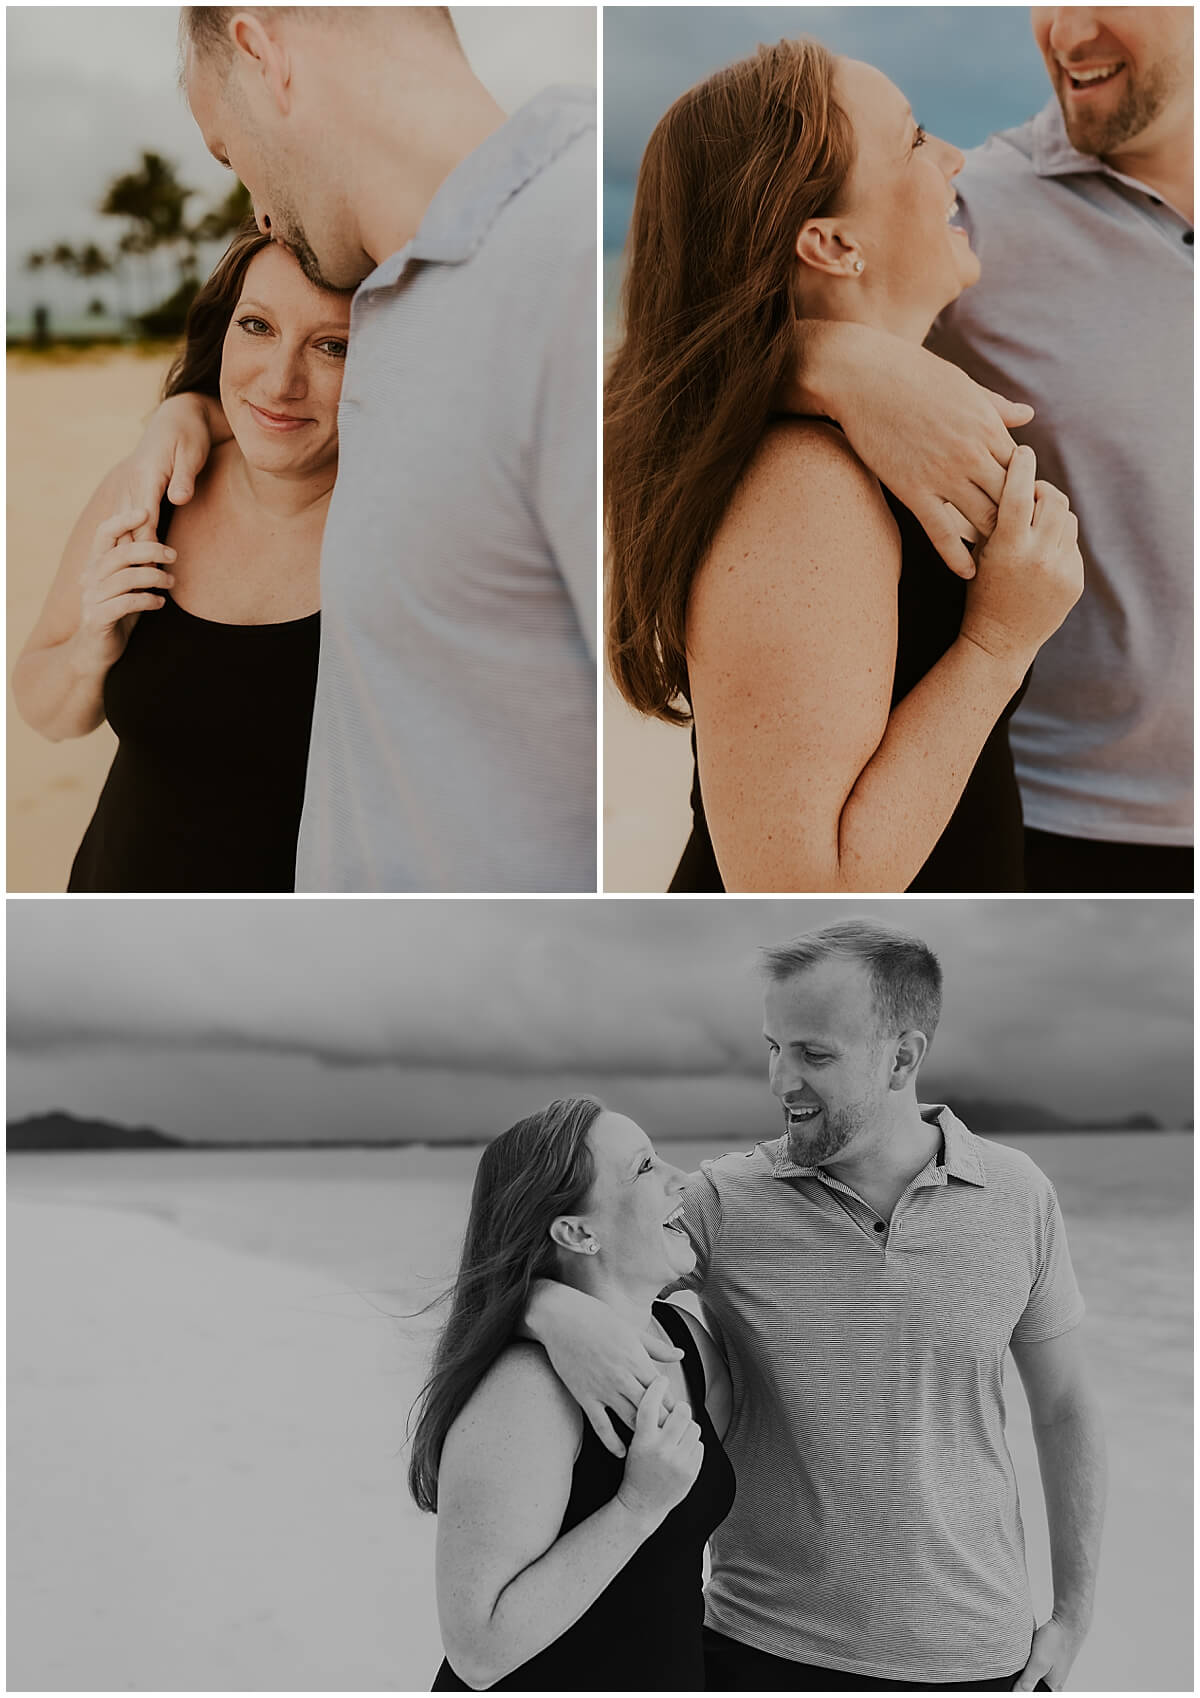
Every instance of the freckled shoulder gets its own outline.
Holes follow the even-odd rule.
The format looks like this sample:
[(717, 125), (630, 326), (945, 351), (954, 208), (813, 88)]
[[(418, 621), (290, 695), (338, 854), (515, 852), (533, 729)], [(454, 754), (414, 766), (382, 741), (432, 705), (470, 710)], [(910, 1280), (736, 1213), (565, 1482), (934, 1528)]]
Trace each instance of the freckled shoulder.
[(689, 648), (704, 641), (705, 629), (714, 619), (724, 626), (731, 617), (741, 623), (761, 597), (779, 614), (796, 595), (825, 589), (849, 615), (860, 595), (870, 599), (882, 593), (893, 594), (902, 563), (899, 532), (880, 485), (835, 426), (814, 419), (788, 419), (775, 422), (765, 434), (736, 491), (694, 585), (689, 612)]

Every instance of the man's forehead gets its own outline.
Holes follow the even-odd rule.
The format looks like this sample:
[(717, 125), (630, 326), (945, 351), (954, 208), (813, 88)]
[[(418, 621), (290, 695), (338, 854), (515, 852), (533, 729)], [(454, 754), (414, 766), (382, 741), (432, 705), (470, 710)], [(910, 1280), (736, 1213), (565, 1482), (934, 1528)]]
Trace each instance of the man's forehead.
[(873, 997), (869, 971), (863, 963), (847, 957), (829, 957), (780, 981), (769, 981), (764, 996), (764, 1006), (770, 1019), (830, 1024), (851, 1020), (858, 1023), (872, 1014)]

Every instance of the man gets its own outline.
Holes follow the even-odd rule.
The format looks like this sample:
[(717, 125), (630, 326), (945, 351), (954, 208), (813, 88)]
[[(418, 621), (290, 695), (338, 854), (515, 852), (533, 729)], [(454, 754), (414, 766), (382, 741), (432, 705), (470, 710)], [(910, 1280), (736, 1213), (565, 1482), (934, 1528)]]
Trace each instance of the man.
[[(547, 90), (508, 120), (468, 65), (445, 7), (185, 9), (183, 24), (186, 94), (209, 149), (247, 184), (260, 227), (290, 249), (312, 281), (356, 290), (339, 420), (340, 462), (322, 553), (322, 649), (296, 879), (299, 890), (460, 891), (595, 890), (595, 111), (590, 92)], [(224, 431), (220, 409), (185, 396), (162, 407), (136, 460), (137, 497), (152, 512), (165, 487), (174, 503), (188, 500), (214, 433)]]
[(1034, 8), (1033, 27), (1055, 94), (1036, 119), (971, 151), (956, 185), (963, 221), (982, 265), (982, 281), (945, 311), (926, 345), (983, 384), (1022, 396), (1036, 409), (1024, 436), (1037, 453), (1039, 475), (1065, 491), (1078, 517), (1087, 584), (1081, 602), (1041, 651), (1010, 733), (1027, 822), (1027, 888), (1046, 891), (1192, 891), (1192, 530), (1193, 14), (1188, 7)]
[[(940, 1016), (941, 970), (925, 944), (878, 924), (849, 920), (765, 952), (764, 1034), (785, 1131), (777, 1141), (703, 1165), (685, 1192), (685, 1222), (698, 1256), (691, 1281), (726, 1346), (735, 1408), (726, 1443), (739, 1482), (734, 1510), (714, 1535), (706, 1614), (707, 1683), (721, 1689), (797, 1690), (949, 1686), (961, 1689), (1062, 1687), (1090, 1622), (1103, 1509), (1105, 1452), (1076, 1330), (1083, 1312), (1056, 1197), (1048, 1180), (1022, 1152), (974, 1137), (945, 1106), (920, 1106), (915, 1081)], [(565, 1286), (538, 1287), (527, 1322), (610, 1449), (619, 1450), (604, 1408), (628, 1420), (656, 1368), (642, 1340)], [(1035, 1631), (1014, 1473), (1004, 1434), (1003, 1363), (1011, 1348), (1031, 1407), (1049, 1523), (1055, 1594), (1053, 1615)]]

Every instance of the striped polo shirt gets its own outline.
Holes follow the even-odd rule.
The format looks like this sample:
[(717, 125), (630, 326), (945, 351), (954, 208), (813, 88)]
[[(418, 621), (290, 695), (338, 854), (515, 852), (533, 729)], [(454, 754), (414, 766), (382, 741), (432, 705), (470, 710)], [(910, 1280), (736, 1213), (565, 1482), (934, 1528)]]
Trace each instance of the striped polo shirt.
[(1084, 1312), (1051, 1182), (1023, 1152), (973, 1136), (944, 1105), (920, 1110), (943, 1131), (943, 1152), (918, 1173), (887, 1222), (837, 1179), (789, 1160), (787, 1137), (705, 1164), (685, 1195), (685, 1221), (698, 1254), (692, 1281), (726, 1352), (734, 1388), (734, 1414), (725, 1444), (739, 1481), (735, 1507), (714, 1536), (706, 1622), (719, 1633), (782, 1658), (865, 1675), (925, 1684), (1005, 1676), (1024, 1665), (1034, 1626), (1015, 1473), (1005, 1438), (1004, 1360), (1010, 1341), (1044, 1341), (1074, 1328)]
[(1190, 219), (1150, 188), (1071, 146), (1056, 98), (1035, 119), (970, 151), (955, 187), (982, 275), (940, 317), (925, 345), (987, 387), (1036, 407), (1035, 419), (1016, 433), (1037, 455), (1039, 475), (1065, 491), (1077, 516), (1086, 580), (1082, 598), (1037, 654), (1028, 689), (1008, 729), (1027, 825), (1059, 835), (1149, 845), (1192, 844), (1193, 730), (1193, 227)]
[(488, 136), (440, 185), (413, 240), (370, 273), (355, 294), (339, 414), (339, 468), (322, 541), (320, 658), (296, 883), (301, 891), (458, 892), (594, 892), (596, 885), (596, 143), (594, 90), (547, 89)]

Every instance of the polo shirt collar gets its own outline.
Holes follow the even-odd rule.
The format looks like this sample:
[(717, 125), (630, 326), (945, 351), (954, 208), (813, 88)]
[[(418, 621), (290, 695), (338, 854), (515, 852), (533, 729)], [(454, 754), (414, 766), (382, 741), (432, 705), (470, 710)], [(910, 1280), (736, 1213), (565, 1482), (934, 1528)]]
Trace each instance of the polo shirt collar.
[[(938, 1125), (943, 1135), (942, 1161), (935, 1157), (918, 1176), (918, 1182), (944, 1186), (949, 1176), (981, 1187), (986, 1184), (986, 1176), (977, 1139), (946, 1105), (919, 1105), (922, 1119)], [(772, 1176), (778, 1179), (808, 1178), (825, 1179), (822, 1169), (812, 1166), (800, 1166), (792, 1161), (788, 1152), (788, 1140), (786, 1135), (762, 1148), (772, 1161)]]
[(1155, 198), (1161, 198), (1147, 185), (1114, 169), (1099, 157), (1079, 152), (1069, 140), (1060, 106), (1053, 96), (1032, 122), (1032, 160), (1036, 174), (1045, 177), (1090, 174), (1104, 175)]
[(451, 264), (467, 261), (480, 246), (503, 205), (533, 179), (578, 135), (595, 124), (594, 99), (590, 90), (553, 86), (536, 95), (467, 155), (441, 183), (427, 209), (414, 239), (384, 261), (361, 282), (360, 293), (394, 286), (411, 260)]

